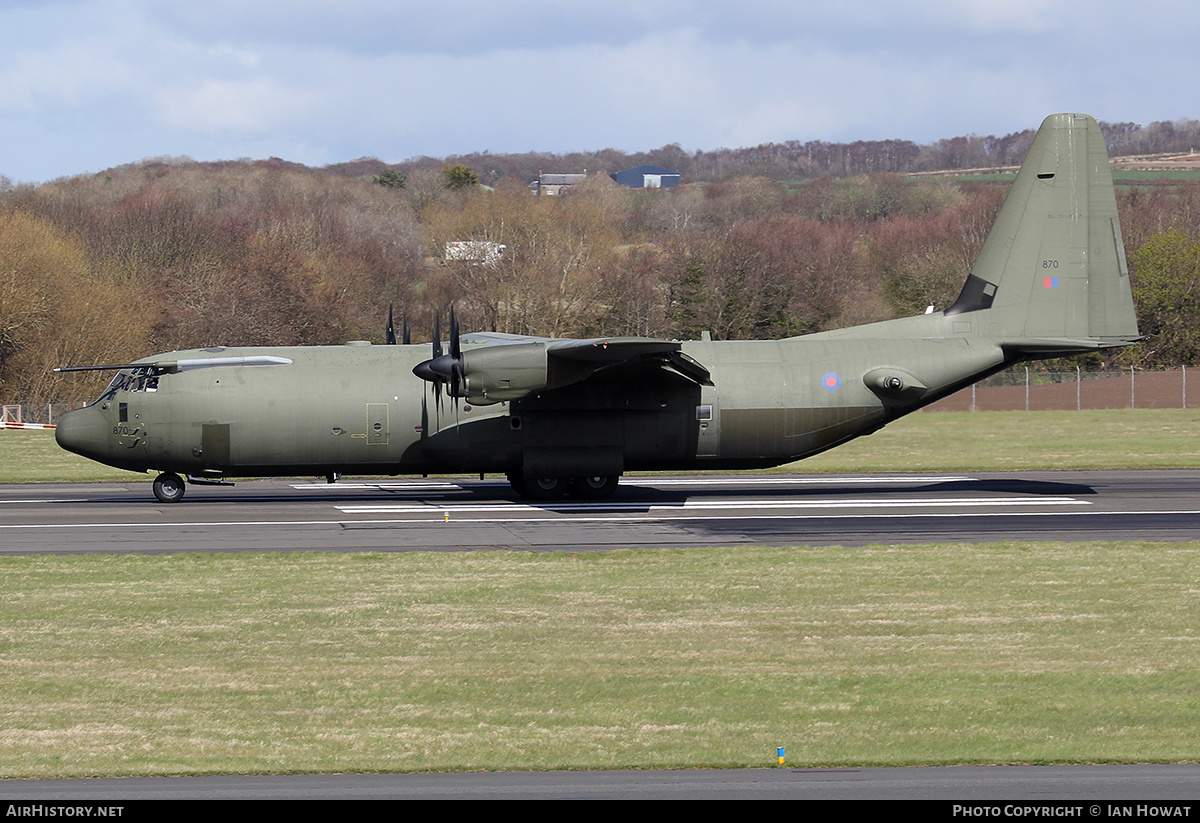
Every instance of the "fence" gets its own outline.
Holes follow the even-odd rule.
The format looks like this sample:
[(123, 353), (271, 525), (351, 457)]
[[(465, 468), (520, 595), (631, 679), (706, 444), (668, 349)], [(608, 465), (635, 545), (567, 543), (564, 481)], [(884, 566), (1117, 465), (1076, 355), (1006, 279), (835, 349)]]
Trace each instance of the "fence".
[(0, 428), (18, 424), (55, 424), (64, 413), (74, 408), (82, 407), (91, 401), (45, 401), (47, 402), (3, 404), (0, 414)]
[[(1183, 368), (1166, 371), (1145, 371), (1132, 369), (1100, 372), (1038, 372), (1027, 369), (997, 374), (927, 407), (924, 411), (987, 411), (1112, 409), (1135, 408), (1145, 409), (1188, 408), (1188, 378), (1200, 370)], [(22, 423), (53, 424), (68, 410), (86, 405), (86, 401), (45, 401), (36, 403), (4, 404), (0, 425)], [(1200, 406), (1200, 387), (1193, 387), (1192, 408)]]
[[(1131, 368), (1119, 371), (1089, 372), (1038, 372), (1027, 369), (997, 374), (927, 407), (928, 411), (1071, 410), (1098, 409), (1188, 409), (1189, 369), (1183, 368), (1166, 371), (1144, 371)], [(1200, 406), (1200, 394), (1193, 392), (1192, 407)]]

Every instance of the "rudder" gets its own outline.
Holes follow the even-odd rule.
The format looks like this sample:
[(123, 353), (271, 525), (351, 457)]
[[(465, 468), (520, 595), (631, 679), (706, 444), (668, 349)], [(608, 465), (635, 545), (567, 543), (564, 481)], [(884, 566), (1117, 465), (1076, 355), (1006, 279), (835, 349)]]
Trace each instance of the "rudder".
[(1139, 337), (1107, 152), (1097, 121), (1085, 114), (1054, 114), (1044, 120), (956, 303), (945, 312), (946, 316), (974, 312), (975, 334), (1001, 339), (1005, 347), (1031, 356), (1128, 344)]

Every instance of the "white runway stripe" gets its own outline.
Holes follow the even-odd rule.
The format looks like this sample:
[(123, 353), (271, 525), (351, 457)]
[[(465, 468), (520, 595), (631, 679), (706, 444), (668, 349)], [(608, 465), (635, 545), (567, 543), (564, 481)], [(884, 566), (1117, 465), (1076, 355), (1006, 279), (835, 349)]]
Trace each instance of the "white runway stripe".
[(815, 510), (848, 508), (879, 509), (981, 506), (985, 507), (1059, 505), (1092, 505), (1088, 502), (1068, 497), (1039, 497), (1035, 498), (985, 498), (901, 499), (866, 501), (857, 499), (798, 501), (686, 501), (675, 503), (607, 503), (603, 502), (526, 504), (517, 503), (475, 504), (468, 503), (384, 504), (339, 505), (335, 508), (345, 513), (385, 513), (408, 514), (433, 513), (558, 512), (563, 513), (636, 511), (651, 512), (738, 510)]
[[(622, 477), (622, 485), (626, 487), (646, 486), (650, 487), (741, 486), (794, 486), (817, 485), (942, 483), (970, 481), (978, 478), (967, 476), (912, 476), (894, 475), (872, 476), (842, 476), (776, 477), (766, 476), (744, 477), (716, 475), (690, 478)], [(339, 482), (330, 484), (321, 481), (290, 484), (292, 488), (303, 491), (372, 490), (405, 492), (458, 490), (479, 487), (506, 487), (508, 482), (501, 480), (471, 480), (462, 482), (430, 481)]]

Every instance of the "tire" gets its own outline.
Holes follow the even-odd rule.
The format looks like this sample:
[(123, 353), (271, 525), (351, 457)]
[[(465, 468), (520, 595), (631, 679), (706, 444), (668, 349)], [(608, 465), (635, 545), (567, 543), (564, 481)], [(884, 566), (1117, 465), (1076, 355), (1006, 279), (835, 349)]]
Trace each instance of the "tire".
[(527, 485), (523, 477), (519, 474), (513, 473), (508, 473), (506, 477), (513, 490), (518, 496), (525, 497), (529, 496)]
[(562, 497), (567, 493), (568, 481), (564, 478), (526, 478), (524, 482), (527, 496), (541, 500), (548, 500)]
[(174, 473), (163, 473), (156, 478), (153, 484), (153, 491), (156, 498), (164, 504), (179, 502), (184, 495), (186, 488), (183, 479)]
[(574, 478), (571, 489), (572, 495), (584, 499), (604, 499), (612, 496), (619, 483), (619, 476), (590, 476)]

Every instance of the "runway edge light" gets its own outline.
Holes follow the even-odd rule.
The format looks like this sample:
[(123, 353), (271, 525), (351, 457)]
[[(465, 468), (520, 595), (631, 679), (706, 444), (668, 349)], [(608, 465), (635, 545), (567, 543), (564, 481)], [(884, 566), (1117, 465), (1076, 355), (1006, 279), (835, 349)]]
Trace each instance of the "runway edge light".
[(778, 747), (777, 750), (778, 765), (784, 765), (785, 761), (785, 751), (784, 747)]

